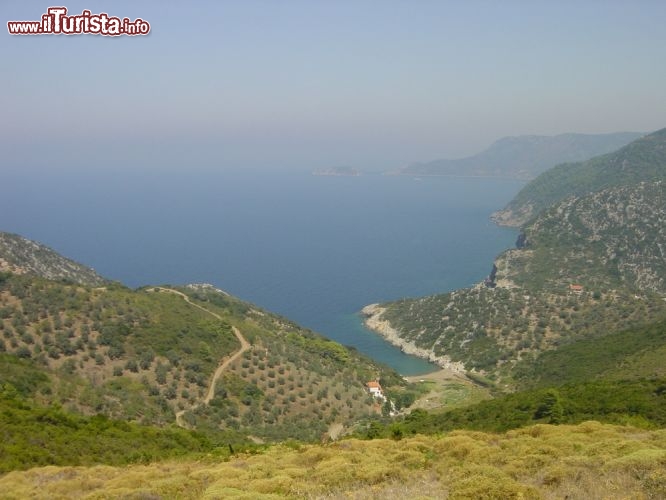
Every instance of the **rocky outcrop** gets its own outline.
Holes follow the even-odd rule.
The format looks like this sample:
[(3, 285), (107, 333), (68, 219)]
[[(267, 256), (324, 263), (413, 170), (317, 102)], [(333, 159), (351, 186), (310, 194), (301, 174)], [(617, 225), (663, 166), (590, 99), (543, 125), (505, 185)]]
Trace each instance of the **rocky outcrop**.
[(489, 288), (494, 288), (496, 285), (496, 278), (498, 269), (496, 265), (497, 264), (493, 264), (490, 274), (486, 277), (484, 281), (484, 285)]
[(229, 293), (208, 283), (192, 283), (184, 286), (189, 289), (195, 291), (214, 292), (226, 296), (230, 296)]
[(493, 222), (500, 226), (509, 227), (520, 227), (527, 223), (535, 214), (535, 210), (533, 204), (529, 203), (524, 203), (526, 204), (517, 207), (509, 206), (501, 210), (494, 212), (490, 217)]
[(15, 234), (0, 232), (0, 271), (7, 271), (17, 274), (33, 274), (51, 280), (63, 280), (90, 286), (101, 286), (110, 282), (99, 275), (92, 269), (62, 256), (50, 248)]
[(523, 249), (527, 247), (529, 243), (527, 239), (527, 237), (524, 231), (521, 231), (518, 236), (515, 245), (518, 250)]

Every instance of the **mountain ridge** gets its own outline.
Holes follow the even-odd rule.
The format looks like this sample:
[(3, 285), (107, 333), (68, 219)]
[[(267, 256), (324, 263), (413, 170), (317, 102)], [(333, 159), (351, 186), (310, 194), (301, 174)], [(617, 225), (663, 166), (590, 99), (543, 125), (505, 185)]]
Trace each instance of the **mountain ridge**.
[(619, 132), (607, 134), (585, 134), (569, 133), (552, 136), (529, 135), (504, 137), (496, 141), (485, 150), (472, 156), (456, 159), (442, 159), (412, 164), (399, 170), (399, 174), (421, 176), (437, 175), (452, 176), (480, 176), (503, 177), (529, 180), (551, 167), (564, 162), (580, 161), (605, 153), (613, 151), (645, 134), (634, 132)]
[(666, 179), (666, 129), (661, 129), (638, 139), (615, 151), (581, 162), (560, 164), (545, 172), (530, 182), (502, 209), (494, 213), (491, 217), (497, 224), (516, 227), (523, 225), (545, 208), (569, 196), (586, 194), (610, 187), (647, 181)]

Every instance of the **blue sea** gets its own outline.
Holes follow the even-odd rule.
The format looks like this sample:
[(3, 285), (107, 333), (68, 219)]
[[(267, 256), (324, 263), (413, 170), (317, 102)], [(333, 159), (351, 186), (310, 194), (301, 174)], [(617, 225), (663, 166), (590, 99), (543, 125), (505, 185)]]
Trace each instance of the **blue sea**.
[(508, 202), (524, 184), (518, 181), (483, 178), (440, 177), (417, 179), (405, 176), (364, 175), (357, 177), (324, 177), (301, 172), (183, 171), (54, 172), (3, 172), (0, 201), (0, 228), (44, 243), (68, 257), (95, 268), (100, 274), (133, 287), (151, 284), (207, 282), (266, 309), (276, 312), (346, 345), (350, 345), (406, 375), (427, 373), (435, 368), (428, 362), (406, 355), (363, 327), (358, 312), (366, 304), (448, 291), (480, 282), (490, 271), (495, 255), (514, 244), (516, 231), (494, 225), (488, 215)]

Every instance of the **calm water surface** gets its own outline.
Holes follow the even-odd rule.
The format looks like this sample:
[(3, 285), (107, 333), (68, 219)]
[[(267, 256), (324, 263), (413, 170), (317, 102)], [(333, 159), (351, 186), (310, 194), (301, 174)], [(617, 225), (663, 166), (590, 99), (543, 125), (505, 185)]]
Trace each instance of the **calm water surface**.
[(210, 172), (128, 172), (67, 174), (43, 171), (39, 175), (28, 172), (3, 174), (3, 194), (0, 198), (0, 230), (15, 232), (42, 242), (69, 257), (95, 268), (99, 273), (133, 287), (147, 284), (209, 282), (259, 306), (283, 315), (344, 344), (352, 346), (408, 375), (432, 372), (433, 366), (398, 350), (364, 328), (357, 313), (364, 305), (409, 296), (419, 296), (447, 291), (476, 283), (489, 273), (494, 256), (514, 243), (516, 231), (495, 226), (487, 219), (492, 211), (504, 205), (522, 186), (522, 182), (479, 178), (425, 178), (421, 180), (400, 176), (320, 177), (302, 173)]

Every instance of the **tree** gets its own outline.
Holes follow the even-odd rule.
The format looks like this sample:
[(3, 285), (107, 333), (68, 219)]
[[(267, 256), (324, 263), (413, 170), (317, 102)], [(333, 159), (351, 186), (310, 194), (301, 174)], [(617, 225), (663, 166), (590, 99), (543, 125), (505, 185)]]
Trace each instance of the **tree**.
[(550, 389), (545, 392), (542, 401), (535, 412), (534, 419), (548, 419), (548, 423), (554, 424), (558, 424), (562, 422), (564, 414), (564, 410), (561, 403), (558, 391), (554, 389)]
[(166, 384), (167, 380), (167, 373), (168, 371), (166, 366), (161, 364), (162, 363), (158, 362), (155, 370), (156, 380), (158, 384), (162, 385)]
[(25, 346), (21, 346), (15, 351), (15, 355), (20, 358), (31, 358), (32, 355), (30, 350), (26, 347)]
[(384, 431), (384, 427), (380, 423), (376, 421), (372, 421), (369, 426), (366, 432), (366, 437), (369, 439), (373, 439), (378, 438), (382, 436)]

